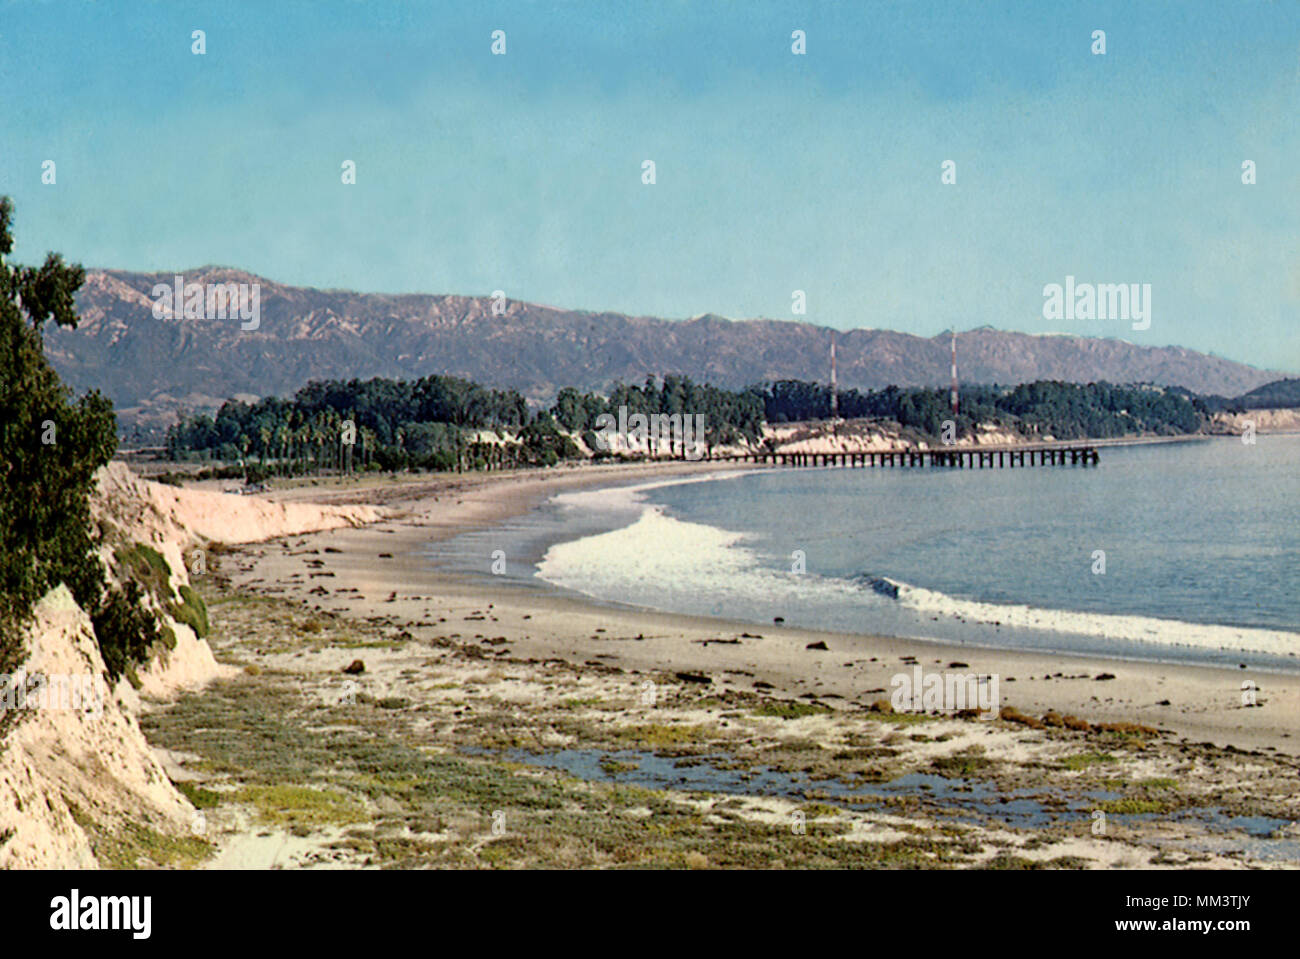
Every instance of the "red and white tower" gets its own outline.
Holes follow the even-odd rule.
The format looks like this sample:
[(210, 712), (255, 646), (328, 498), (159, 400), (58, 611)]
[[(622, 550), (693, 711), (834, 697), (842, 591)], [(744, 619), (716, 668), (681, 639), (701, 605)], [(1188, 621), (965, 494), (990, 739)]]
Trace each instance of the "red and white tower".
[(837, 418), (837, 386), (836, 363), (836, 350), (834, 336), (832, 333), (830, 357), (831, 364), (830, 381), (830, 410), (832, 419)]
[(951, 346), (951, 404), (953, 417), (956, 418), (958, 414), (958, 386), (956, 352), (956, 336), (955, 329), (952, 333)]

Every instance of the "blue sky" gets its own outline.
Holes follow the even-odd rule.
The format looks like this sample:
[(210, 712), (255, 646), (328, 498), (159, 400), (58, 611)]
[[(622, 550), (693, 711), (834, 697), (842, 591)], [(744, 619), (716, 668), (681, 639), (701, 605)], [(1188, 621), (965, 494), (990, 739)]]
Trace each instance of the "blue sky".
[[(986, 324), (1031, 332), (1071, 332), (1185, 346), (1276, 369), (1300, 372), (1300, 2), (945, 3), (429, 2), (0, 2), (0, 189), (17, 204), (18, 259), (34, 261), (53, 248), (90, 267), (172, 271), (212, 263), (237, 266), (286, 283), (377, 291), (506, 295), (556, 306), (667, 316), (791, 317), (792, 290), (806, 290), (808, 321), (840, 328), (885, 327), (927, 335)], [(1139, 333), (1122, 320), (1044, 320), (1042, 288), (1069, 275), (1081, 282), (1152, 284), (1152, 326)], [(506, 31), (507, 55), (491, 55), (491, 32)], [(206, 31), (206, 55), (191, 54), (191, 30)], [(807, 32), (807, 55), (790, 53), (794, 29)], [(340, 183), (342, 161), (356, 161), (357, 184)], [(956, 161), (957, 184), (940, 183), (942, 161)], [(1094, 29), (1106, 30), (1106, 55), (1090, 53)], [(1258, 183), (1242, 185), (1241, 162), (1255, 161)], [(41, 184), (44, 160), (57, 162), (57, 184)], [(657, 184), (641, 184), (643, 160), (656, 162)]]

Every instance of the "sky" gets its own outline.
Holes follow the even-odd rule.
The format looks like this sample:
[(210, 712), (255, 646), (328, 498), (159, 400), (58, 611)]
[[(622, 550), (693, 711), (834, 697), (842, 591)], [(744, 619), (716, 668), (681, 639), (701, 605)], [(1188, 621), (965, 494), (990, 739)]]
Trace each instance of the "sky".
[[(50, 249), (88, 267), (166, 272), (219, 263), (290, 284), (366, 291), (491, 294), (567, 308), (680, 318), (703, 314), (802, 320), (836, 328), (888, 328), (925, 335), (986, 325), (1035, 333), (1065, 332), (1192, 348), (1272, 369), (1300, 373), (1300, 0), (1220, 2), (808, 2), (471, 2), (17, 2), (0, 0), (0, 192), (15, 199), (16, 261), (36, 262)], [(1136, 331), (1127, 319), (1045, 319), (1044, 286), (1075, 282), (1151, 284), (1150, 327)], [(492, 54), (495, 30), (505, 31), (505, 55)], [(804, 31), (806, 54), (793, 53), (793, 31)], [(205, 54), (194, 54), (193, 30), (204, 30)], [(356, 163), (355, 183), (343, 184), (343, 162)], [(1105, 54), (1094, 54), (1094, 30), (1105, 31)], [(1255, 184), (1242, 183), (1245, 160), (1255, 163)], [(942, 183), (944, 161), (955, 163), (955, 183)], [(643, 183), (644, 161), (655, 162), (655, 183)], [(807, 313), (792, 312), (802, 290)]]

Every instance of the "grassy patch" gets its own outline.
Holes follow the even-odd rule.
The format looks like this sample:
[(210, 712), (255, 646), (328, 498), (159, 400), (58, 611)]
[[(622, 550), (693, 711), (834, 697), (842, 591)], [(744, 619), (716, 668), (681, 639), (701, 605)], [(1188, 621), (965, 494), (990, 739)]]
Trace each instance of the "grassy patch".
[(936, 717), (920, 712), (893, 712), (895, 713), (873, 714), (871, 718), (899, 726), (908, 726), (921, 723), (938, 721), (941, 717)]
[(777, 718), (785, 720), (796, 719), (814, 715), (821, 715), (831, 712), (829, 708), (819, 705), (789, 700), (771, 700), (764, 703), (752, 711), (753, 716)]
[(196, 591), (187, 585), (180, 585), (179, 592), (182, 602), (170, 604), (168, 611), (174, 619), (189, 626), (199, 638), (204, 638), (210, 633), (210, 627), (207, 609), (203, 600)]
[(1032, 860), (1009, 853), (1003, 852), (982, 867), (992, 870), (1034, 870), (1057, 869), (1080, 869), (1088, 866), (1088, 859), (1072, 856), (1062, 856), (1047, 860)]
[(343, 824), (366, 821), (369, 817), (364, 807), (340, 793), (331, 790), (289, 785), (245, 786), (232, 795), (233, 801), (249, 803), (254, 806), (264, 822), (280, 825), (313, 825)]
[(639, 763), (622, 761), (610, 756), (602, 757), (600, 764), (600, 768), (608, 775), (614, 775), (619, 773), (636, 771), (640, 768)]
[(1059, 761), (1064, 768), (1077, 771), (1099, 763), (1116, 762), (1117, 758), (1107, 753), (1097, 752), (1084, 752), (1063, 757)]
[(114, 557), (118, 564), (134, 579), (160, 600), (165, 601), (170, 599), (172, 595), (170, 584), (171, 569), (165, 558), (156, 550), (149, 546), (141, 543), (134, 543), (128, 547), (120, 547), (114, 551)]
[(131, 869), (157, 867), (191, 868), (211, 854), (214, 847), (206, 841), (194, 837), (168, 835), (132, 821), (125, 821), (111, 828), (92, 819), (70, 802), (69, 808), (73, 818), (89, 838), (93, 855), (102, 867), (113, 869)]
[(1135, 785), (1144, 789), (1160, 790), (1177, 789), (1177, 781), (1171, 778), (1148, 778), (1136, 782)]
[(693, 725), (672, 726), (661, 724), (647, 724), (627, 727), (617, 730), (615, 734), (619, 739), (637, 743), (652, 748), (658, 748), (700, 742), (704, 737), (701, 727)]
[(931, 768), (940, 775), (949, 778), (965, 778), (988, 772), (995, 762), (983, 755), (982, 747), (972, 746), (966, 750), (949, 756), (937, 758), (931, 762)]
[(1166, 812), (1173, 808), (1169, 803), (1154, 799), (1145, 799), (1130, 797), (1099, 802), (1096, 808), (1111, 814), (1132, 815), (1149, 814)]
[(184, 781), (174, 783), (177, 790), (189, 800), (192, 805), (199, 809), (216, 807), (222, 799), (221, 794), (198, 786), (193, 783)]

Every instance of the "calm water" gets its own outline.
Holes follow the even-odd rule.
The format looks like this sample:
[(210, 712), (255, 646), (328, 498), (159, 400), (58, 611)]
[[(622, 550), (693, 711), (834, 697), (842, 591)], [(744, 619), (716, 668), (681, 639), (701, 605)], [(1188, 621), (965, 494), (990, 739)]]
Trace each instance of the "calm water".
[(1300, 436), (1263, 436), (1251, 447), (1236, 439), (1103, 449), (1100, 466), (988, 470), (886, 469), (770, 470), (723, 478), (619, 487), (564, 494), (506, 528), (463, 536), (434, 550), (441, 561), (468, 572), (487, 572), (492, 549), (505, 549), (510, 577), (615, 603), (769, 623), (779, 615), (788, 624), (1011, 647), (1093, 652), (1118, 656), (1300, 668), (1300, 604), (1296, 571), (1300, 566)]

